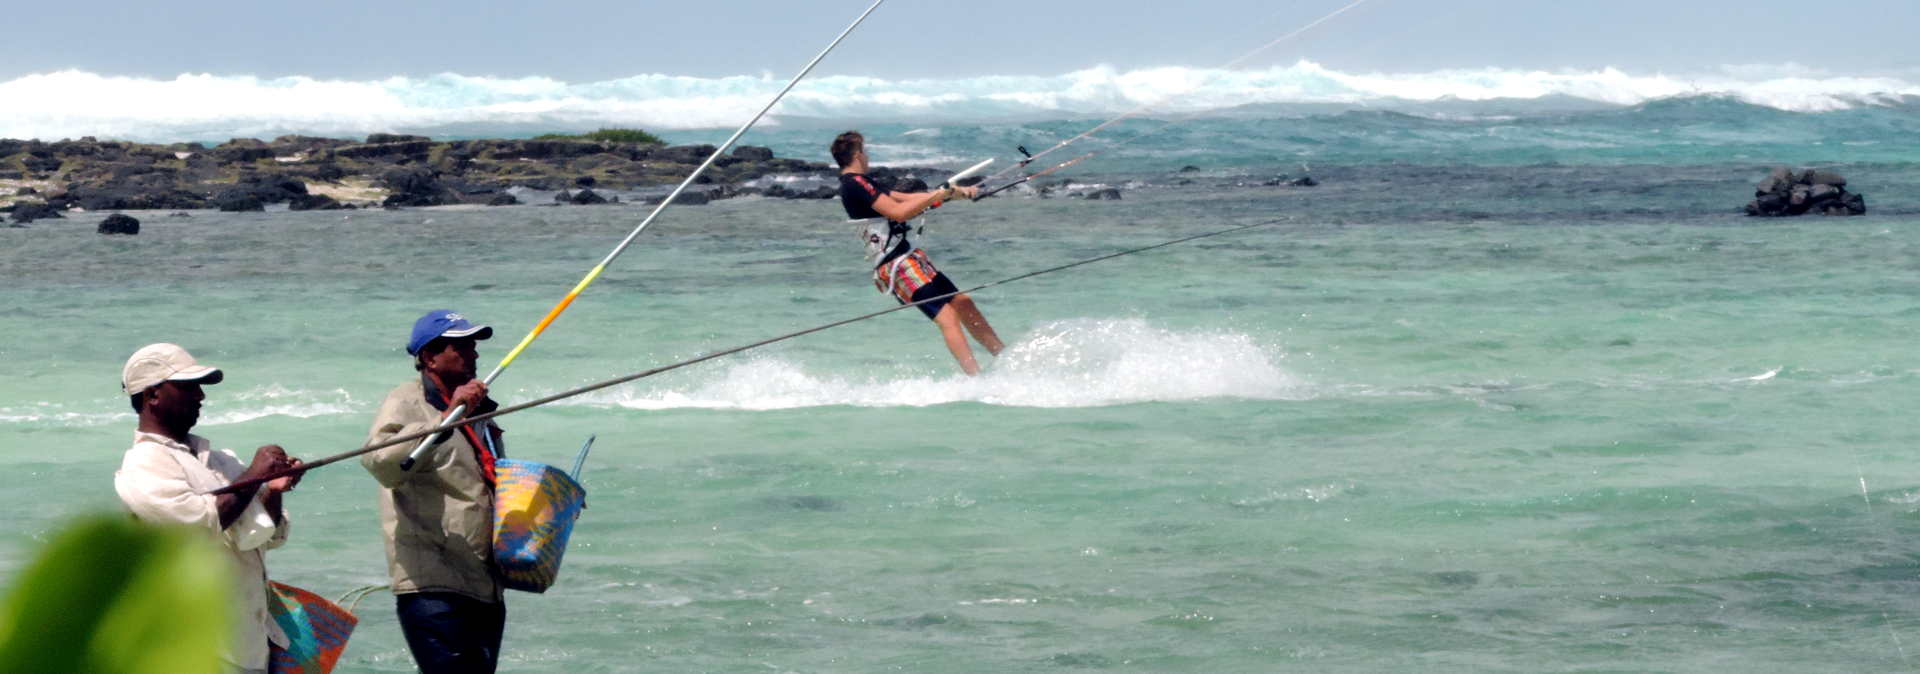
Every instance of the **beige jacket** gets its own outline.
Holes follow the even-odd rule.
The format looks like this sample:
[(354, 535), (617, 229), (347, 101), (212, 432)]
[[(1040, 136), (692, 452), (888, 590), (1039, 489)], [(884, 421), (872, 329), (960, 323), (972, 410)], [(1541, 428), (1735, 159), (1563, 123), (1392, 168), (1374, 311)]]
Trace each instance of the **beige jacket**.
[(204, 493), (231, 483), (247, 468), (230, 450), (212, 451), (206, 438), (190, 434), (185, 445), (161, 435), (135, 431), (133, 446), (125, 452), (122, 465), (115, 475), (114, 487), (124, 505), (142, 522), (189, 526), (206, 531), (221, 547), (232, 562), (235, 635), (225, 659), (238, 668), (263, 670), (268, 666), (269, 642), (286, 647), (288, 638), (269, 614), (264, 551), (282, 546), (289, 530), (284, 517), (277, 523), (262, 510), (258, 492), (247, 510), (224, 530), (220, 525), (215, 496)]
[[(432, 591), (457, 593), (485, 602), (500, 602), (503, 590), (492, 561), (493, 489), (481, 472), (477, 455), (464, 433), (452, 432), (439, 445), (432, 447), (410, 471), (402, 471), (398, 466), (417, 444), (414, 440), (365, 454), (360, 461), (381, 486), (378, 498), (393, 591), (398, 594)], [(429, 430), (439, 425), (443, 414), (426, 401), (421, 383), (417, 378), (394, 389), (383, 402), (371, 427), (368, 444), (382, 442), (397, 436)], [(495, 432), (491, 422), (482, 422)]]

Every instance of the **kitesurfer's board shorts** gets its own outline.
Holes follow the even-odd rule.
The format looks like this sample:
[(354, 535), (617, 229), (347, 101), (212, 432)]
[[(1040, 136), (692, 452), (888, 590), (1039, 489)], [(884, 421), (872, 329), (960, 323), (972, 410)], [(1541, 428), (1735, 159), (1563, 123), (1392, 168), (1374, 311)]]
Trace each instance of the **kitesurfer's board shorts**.
[[(957, 292), (957, 287), (931, 263), (923, 249), (916, 249), (911, 252), (876, 268), (874, 272), (874, 283), (881, 292), (891, 292), (901, 304), (905, 304)], [(951, 296), (916, 306), (930, 319), (932, 319), (951, 301)]]

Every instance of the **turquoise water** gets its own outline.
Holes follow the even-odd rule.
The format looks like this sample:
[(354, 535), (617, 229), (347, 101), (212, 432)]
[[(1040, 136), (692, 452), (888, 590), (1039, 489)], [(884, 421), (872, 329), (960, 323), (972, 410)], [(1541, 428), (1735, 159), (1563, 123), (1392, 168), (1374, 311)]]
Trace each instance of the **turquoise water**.
[[(1856, 105), (1825, 113), (1795, 112), (1749, 103), (1727, 96), (1661, 98), (1631, 106), (1606, 106), (1590, 102), (1533, 100), (1455, 101), (1421, 105), (1341, 106), (1286, 104), (1248, 106), (1202, 114), (1167, 114), (1156, 109), (1142, 110), (1043, 161), (1042, 166), (1096, 150), (1101, 156), (1076, 167), (1075, 172), (1172, 171), (1185, 165), (1298, 172), (1300, 164), (1397, 163), (1448, 167), (1561, 163), (1574, 165), (1881, 162), (1910, 163), (1920, 146), (1920, 99)], [(867, 132), (876, 162), (908, 163), (933, 157), (964, 166), (962, 159), (989, 156), (1013, 159), (1018, 145), (1037, 153), (1124, 113), (1024, 123), (933, 124), (921, 122), (782, 119), (780, 125), (756, 129), (749, 142), (773, 147), (779, 154), (829, 162), (823, 139), (849, 126)], [(667, 131), (661, 135), (672, 142), (721, 143), (729, 130)]]
[[(1840, 164), (1876, 210), (1864, 218), (1759, 221), (1733, 216), (1764, 163), (1619, 164), (1596, 157), (1586, 165), (1449, 167), (1357, 162), (1314, 167), (1327, 184), (1312, 190), (1246, 185), (1289, 164), (1134, 182), (1153, 168), (1080, 180), (1130, 185), (1122, 202), (1019, 197), (939, 210), (922, 245), (964, 286), (1236, 224), (1274, 224), (990, 289), (977, 300), (1011, 347), (977, 380), (959, 376), (930, 324), (909, 310), (506, 418), (510, 455), (562, 464), (590, 433), (600, 437), (583, 479), (591, 495), (557, 586), (544, 595), (511, 594), (503, 671), (1454, 670), (1868, 671), (1910, 668), (1920, 637), (1920, 487), (1909, 457), (1920, 433), (1905, 415), (1920, 397), (1911, 344), (1920, 304), (1920, 209), (1909, 195), (1916, 166), (1879, 158)], [(428, 308), (455, 308), (500, 330), (481, 352), (487, 368), (645, 213), (633, 206), (145, 216), (140, 237), (96, 237), (91, 216), (1, 231), (0, 457), (15, 515), (0, 531), (0, 577), (10, 577), (42, 539), (76, 513), (115, 508), (110, 482), (133, 422), (114, 381), (127, 353), (148, 341), (175, 340), (228, 373), (211, 391), (199, 433), (240, 450), (273, 441), (308, 459), (357, 447), (384, 392), (413, 374), (401, 347), (410, 321)], [(498, 382), (497, 397), (514, 402), (890, 305), (867, 283), (838, 203), (742, 199), (671, 211)], [(294, 538), (268, 560), (275, 578), (332, 596), (385, 579), (372, 480), (352, 462), (313, 473), (290, 499)], [(408, 671), (411, 667), (386, 594), (366, 601), (342, 671)]]

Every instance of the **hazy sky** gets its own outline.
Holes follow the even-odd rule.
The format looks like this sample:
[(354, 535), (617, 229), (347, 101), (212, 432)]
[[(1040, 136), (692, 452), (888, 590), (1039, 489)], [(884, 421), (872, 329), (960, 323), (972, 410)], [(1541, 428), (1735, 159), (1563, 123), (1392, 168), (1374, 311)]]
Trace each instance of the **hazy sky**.
[[(726, 0), (675, 3), (583, 0), (562, 4), (404, 0), (324, 2), (81, 0), (18, 4), (4, 13), (9, 27), (0, 43), (0, 80), (74, 67), (103, 74), (168, 78), (183, 73), (364, 79), (451, 73), (512, 77), (541, 75), (578, 83), (648, 73), (707, 76), (771, 73), (786, 78), (868, 5), (870, 0)], [(1920, 50), (1913, 46), (1920, 19), (1920, 0), (1860, 0), (1840, 4), (1777, 0), (1614, 0), (1578, 3), (1543, 0), (1372, 0), (1298, 40), (1266, 52), (1245, 66), (1283, 65), (1304, 57), (1343, 71), (1417, 72), (1449, 67), (1580, 68), (1615, 66), (1637, 72), (1689, 72), (1722, 65), (1796, 63), (1835, 72), (1920, 71)], [(1219, 66), (1351, 0), (1193, 0), (1186, 2), (1123, 0), (979, 0), (961, 3), (889, 0), (818, 72), (893, 77), (936, 77), (949, 72), (1051, 75), (1105, 63), (1124, 69), (1166, 65)]]

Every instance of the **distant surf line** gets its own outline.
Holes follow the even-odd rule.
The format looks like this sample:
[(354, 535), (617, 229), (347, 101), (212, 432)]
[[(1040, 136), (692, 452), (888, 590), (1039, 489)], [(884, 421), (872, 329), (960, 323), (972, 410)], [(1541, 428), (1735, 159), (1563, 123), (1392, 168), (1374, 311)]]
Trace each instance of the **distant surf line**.
[[(25, 75), (0, 84), (0, 99), (35, 102), (0, 115), (0, 137), (54, 139), (87, 135), (149, 143), (291, 134), (351, 136), (397, 131), (447, 133), (483, 128), (491, 135), (638, 125), (657, 130), (726, 129), (780, 85), (757, 76), (703, 78), (658, 74), (576, 83), (543, 77), (497, 78), (453, 74), (361, 80), (334, 80), (302, 76), (267, 78), (240, 75), (182, 74), (170, 79), (118, 76), (76, 70)], [(1894, 76), (1834, 76), (1788, 64), (1770, 67), (1725, 67), (1716, 72), (1635, 74), (1609, 67), (1553, 71), (1488, 68), (1401, 73), (1345, 72), (1303, 59), (1290, 65), (1244, 70), (1173, 67), (1127, 70), (1099, 66), (1048, 76), (979, 76), (937, 81), (889, 80), (845, 74), (820, 76), (802, 84), (776, 112), (775, 119), (834, 119), (849, 116), (923, 124), (1114, 115), (1163, 98), (1170, 89), (1187, 92), (1165, 110), (1175, 114), (1207, 113), (1254, 105), (1291, 104), (1379, 106), (1412, 103), (1576, 100), (1620, 108), (1669, 98), (1720, 96), (1788, 112), (1817, 114), (1920, 99), (1920, 83)]]

